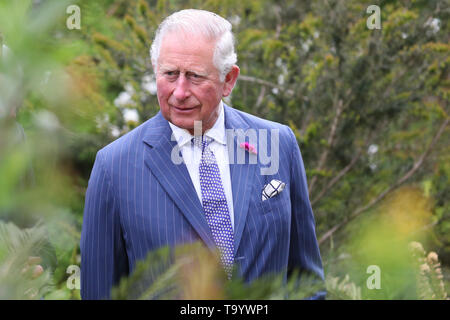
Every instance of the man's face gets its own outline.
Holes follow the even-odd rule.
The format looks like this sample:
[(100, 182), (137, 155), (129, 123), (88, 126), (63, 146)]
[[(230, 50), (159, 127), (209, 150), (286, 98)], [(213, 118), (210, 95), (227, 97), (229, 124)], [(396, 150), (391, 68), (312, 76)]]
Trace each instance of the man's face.
[(218, 116), (218, 106), (222, 97), (229, 95), (236, 79), (230, 83), (230, 75), (222, 83), (220, 80), (219, 73), (213, 63), (213, 57), (215, 45), (214, 41), (206, 41), (203, 37), (169, 32), (163, 39), (157, 64), (157, 72), (156, 79), (158, 100), (163, 117), (177, 126), (189, 130), (193, 135), (194, 121), (202, 121), (202, 127), (203, 131), (212, 127)]

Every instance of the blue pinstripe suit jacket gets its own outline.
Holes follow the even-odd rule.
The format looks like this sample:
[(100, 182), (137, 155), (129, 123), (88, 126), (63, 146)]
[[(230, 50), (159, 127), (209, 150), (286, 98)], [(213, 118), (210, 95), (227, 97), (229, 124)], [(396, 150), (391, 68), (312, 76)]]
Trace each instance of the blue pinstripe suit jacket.
[[(139, 259), (144, 259), (148, 252), (163, 246), (201, 241), (209, 247), (214, 249), (214, 242), (200, 203), (185, 164), (176, 165), (171, 160), (171, 152), (177, 142), (171, 140), (172, 130), (160, 112), (152, 118), (99, 151), (91, 174), (86, 195), (81, 241), (81, 295), (83, 299), (101, 299), (110, 297), (110, 290), (121, 277), (130, 273)], [(274, 272), (288, 274), (291, 269), (300, 269), (323, 279), (323, 270), (315, 232), (315, 223), (308, 195), (305, 171), (296, 138), (289, 127), (253, 116), (224, 105), (226, 129), (266, 129), (269, 136), (272, 129), (279, 129), (279, 171), (272, 175), (260, 175), (261, 164), (241, 163), (235, 159), (230, 159), (230, 169), (235, 219), (234, 234), (235, 260), (239, 273), (247, 283), (264, 274)], [(262, 202), (261, 194), (263, 186), (273, 179), (277, 179), (286, 183), (285, 191), (274, 197)], [(233, 147), (237, 150), (235, 138)]]

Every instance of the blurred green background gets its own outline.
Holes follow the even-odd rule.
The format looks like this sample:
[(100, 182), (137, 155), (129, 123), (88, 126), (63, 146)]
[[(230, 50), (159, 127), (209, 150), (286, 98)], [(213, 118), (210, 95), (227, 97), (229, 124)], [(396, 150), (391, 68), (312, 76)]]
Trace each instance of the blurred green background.
[[(80, 265), (79, 244), (86, 187), (97, 151), (157, 113), (156, 85), (149, 57), (149, 49), (158, 24), (172, 12), (185, 8), (207, 9), (225, 17), (233, 24), (241, 75), (231, 97), (226, 102), (243, 111), (289, 125), (296, 135), (304, 160), (330, 299), (446, 299), (450, 286), (450, 141), (449, 137), (450, 55), (450, 2), (445, 0), (371, 1), (352, 0), (282, 1), (193, 0), (179, 1), (127, 0), (68, 1), (52, 0), (0, 0), (0, 209), (0, 299), (79, 299), (76, 266)], [(205, 296), (230, 298), (254, 296), (260, 298), (279, 298), (280, 288), (266, 279), (249, 291), (237, 283), (221, 294), (205, 289)], [(23, 270), (30, 256), (41, 256), (44, 274), (36, 278)], [(379, 5), (381, 15), (381, 29), (369, 29), (367, 22), (374, 12), (366, 12), (368, 5)], [(67, 10), (72, 4), (81, 10), (78, 21), (77, 11)]]

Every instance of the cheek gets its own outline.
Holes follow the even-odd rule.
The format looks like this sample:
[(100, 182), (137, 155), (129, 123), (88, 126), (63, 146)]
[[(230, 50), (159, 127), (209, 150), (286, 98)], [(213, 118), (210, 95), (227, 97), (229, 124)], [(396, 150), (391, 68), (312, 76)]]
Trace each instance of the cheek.
[(157, 90), (157, 94), (158, 98), (165, 96), (167, 93), (167, 85), (162, 81), (157, 81), (156, 84)]
[(168, 85), (161, 81), (157, 81), (156, 86), (157, 84), (157, 97), (159, 104), (161, 112), (166, 116), (168, 115), (169, 111), (168, 101), (170, 89), (169, 90)]
[(196, 95), (202, 102), (203, 106), (208, 106), (208, 108), (215, 108), (220, 101), (222, 97), (222, 91), (218, 88), (214, 86), (213, 86), (206, 88), (200, 92)]

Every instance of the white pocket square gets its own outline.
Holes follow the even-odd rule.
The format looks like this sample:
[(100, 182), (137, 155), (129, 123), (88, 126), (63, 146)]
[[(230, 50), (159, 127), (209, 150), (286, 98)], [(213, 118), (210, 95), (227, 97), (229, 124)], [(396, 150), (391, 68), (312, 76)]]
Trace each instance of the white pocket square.
[(262, 193), (262, 201), (264, 201), (277, 195), (282, 192), (285, 187), (285, 183), (281, 181), (274, 179), (264, 186)]

